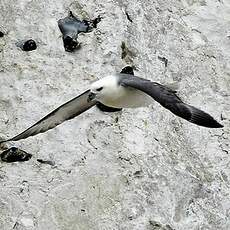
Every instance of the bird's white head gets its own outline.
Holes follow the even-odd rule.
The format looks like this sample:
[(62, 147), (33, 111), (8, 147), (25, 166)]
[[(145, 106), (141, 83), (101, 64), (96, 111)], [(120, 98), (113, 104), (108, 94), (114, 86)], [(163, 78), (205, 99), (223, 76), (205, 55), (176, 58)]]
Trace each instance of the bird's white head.
[(111, 97), (113, 97), (113, 94), (116, 93), (118, 86), (118, 81), (116, 76), (112, 75), (105, 77), (91, 84), (90, 91), (89, 100), (96, 100), (102, 102), (106, 99), (108, 99)]

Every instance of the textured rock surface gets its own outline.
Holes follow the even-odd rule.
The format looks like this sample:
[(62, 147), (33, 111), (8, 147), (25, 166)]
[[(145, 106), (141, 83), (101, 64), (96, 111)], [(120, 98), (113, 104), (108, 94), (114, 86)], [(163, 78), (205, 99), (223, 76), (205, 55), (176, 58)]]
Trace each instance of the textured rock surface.
[[(7, 164), (1, 161), (0, 172), (0, 229), (5, 230), (11, 229), (88, 230), (103, 230), (120, 229), (124, 230), (187, 229), (230, 229), (230, 168), (229, 151), (230, 85), (230, 4), (228, 0), (156, 0), (152, 1), (130, 0), (125, 1), (119, 0), (108, 1), (90, 0), (37, 1), (33, 0), (0, 0), (0, 29), (5, 35), (0, 41), (0, 137), (10, 137), (18, 133), (45, 115), (59, 105), (79, 94), (94, 80), (113, 72), (119, 72), (127, 63), (136, 66), (136, 74), (162, 83), (180, 81), (180, 96), (186, 101), (208, 112), (225, 125), (224, 129), (214, 130), (202, 128), (188, 123), (176, 117), (157, 104), (148, 108), (124, 110), (113, 114), (104, 114), (95, 108), (77, 118), (43, 134), (15, 143), (17, 147), (33, 154), (33, 158), (27, 162)], [(92, 33), (78, 35), (83, 48), (74, 53), (65, 53), (57, 21), (67, 15), (69, 10), (84, 18), (93, 18), (100, 15), (103, 19)], [(24, 52), (14, 44), (19, 41), (32, 38), (37, 41), (37, 50)], [(37, 158), (56, 162), (54, 166), (37, 162)], [(167, 68), (163, 60), (168, 60)]]

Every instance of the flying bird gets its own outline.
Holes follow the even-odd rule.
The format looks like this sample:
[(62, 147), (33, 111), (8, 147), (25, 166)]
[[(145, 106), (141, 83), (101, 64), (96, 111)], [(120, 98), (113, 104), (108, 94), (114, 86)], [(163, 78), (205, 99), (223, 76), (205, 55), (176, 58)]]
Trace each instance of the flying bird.
[(67, 120), (72, 119), (94, 106), (99, 102), (107, 106), (115, 108), (134, 108), (147, 106), (155, 101), (174, 114), (194, 124), (210, 128), (222, 128), (223, 126), (216, 121), (212, 116), (201, 110), (183, 102), (176, 93), (176, 90), (164, 85), (126, 73), (118, 73), (116, 74), (107, 76), (91, 84), (90, 88), (78, 96), (57, 108), (39, 121), (18, 135), (14, 136), (14, 137), (0, 142), (0, 143), (10, 141), (16, 141), (30, 137), (44, 132), (57, 126)]

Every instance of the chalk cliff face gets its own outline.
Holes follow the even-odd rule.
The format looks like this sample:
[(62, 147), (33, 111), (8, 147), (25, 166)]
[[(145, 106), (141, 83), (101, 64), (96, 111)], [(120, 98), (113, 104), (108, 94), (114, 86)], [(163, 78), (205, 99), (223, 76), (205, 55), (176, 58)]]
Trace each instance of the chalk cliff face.
[[(114, 229), (131, 230), (163, 230), (230, 229), (230, 170), (229, 166), (230, 110), (230, 2), (226, 0), (158, 0), (146, 1), (142, 0), (112, 1), (90, 0), (39, 1), (31, 0), (0, 0), (0, 29), (5, 35), (0, 38), (0, 136), (4, 138), (14, 136), (63, 103), (83, 92), (91, 82), (113, 72), (119, 72), (126, 65), (134, 65), (136, 75), (162, 83), (168, 83), (176, 81), (180, 83), (180, 97), (185, 101), (211, 114), (226, 127), (222, 129), (208, 129), (196, 126), (176, 117), (156, 103), (148, 108), (128, 109), (112, 114), (104, 113), (94, 108), (73, 120), (69, 121), (46, 133), (14, 143), (9, 143), (8, 147), (15, 146), (34, 155), (30, 161), (13, 163), (0, 162), (0, 229), (5, 230), (11, 229), (88, 230), (109, 230)], [(70, 10), (81, 19), (91, 19), (101, 15), (102, 20), (92, 32), (79, 35), (80, 49), (73, 53), (64, 51), (62, 37), (56, 21), (66, 16)], [(37, 42), (37, 49), (29, 52), (23, 51), (15, 44), (31, 38)], [(55, 161), (55, 166), (39, 163), (37, 159)]]

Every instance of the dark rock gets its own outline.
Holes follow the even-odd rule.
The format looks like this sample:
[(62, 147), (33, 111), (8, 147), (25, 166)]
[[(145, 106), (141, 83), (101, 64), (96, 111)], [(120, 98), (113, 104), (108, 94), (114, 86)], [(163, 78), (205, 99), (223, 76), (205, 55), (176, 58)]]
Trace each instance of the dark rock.
[(63, 19), (58, 20), (58, 25), (60, 30), (63, 35), (63, 39), (64, 47), (67, 52), (72, 52), (78, 48), (79, 46), (79, 42), (77, 41), (78, 35), (78, 34), (82, 32), (86, 33), (91, 32), (93, 28), (96, 28), (98, 22), (99, 23), (101, 19), (100, 17), (99, 17), (91, 21), (85, 20), (79, 20), (76, 16), (75, 17), (71, 11), (70, 10), (69, 16), (68, 16)]
[(134, 177), (135, 177), (139, 178), (143, 176), (143, 171), (142, 170), (138, 170), (133, 173)]
[(129, 12), (125, 12), (127, 19), (131, 22), (133, 22), (133, 20), (131, 19), (129, 14), (127, 13)]
[(3, 37), (4, 35), (4, 33), (0, 31), (0, 37)]
[[(97, 108), (98, 108), (103, 112), (117, 112), (122, 110), (122, 108), (115, 108), (107, 106), (99, 102), (96, 104)], [(134, 75), (133, 68), (131, 66), (127, 66), (123, 68), (120, 73), (128, 74), (133, 75)]]
[(11, 148), (6, 150), (2, 152), (0, 156), (2, 161), (10, 163), (11, 162), (23, 161), (27, 161), (31, 159), (32, 155), (33, 154), (30, 154), (22, 150), (15, 147), (11, 147)]
[(97, 25), (101, 20), (102, 19), (100, 15), (98, 17), (92, 20), (92, 24), (93, 28), (97, 28)]
[(121, 47), (122, 51), (121, 58), (123, 59), (127, 56), (129, 51), (127, 47), (125, 42), (122, 42)]
[(55, 164), (55, 162), (50, 160), (47, 160), (37, 159), (38, 162), (44, 164), (48, 164), (52, 166), (56, 165)]
[(67, 35), (64, 39), (64, 36), (63, 39), (64, 47), (67, 52), (72, 52), (78, 48), (79, 48), (80, 45), (77, 40), (75, 40)]
[(164, 63), (165, 67), (169, 66), (168, 65), (168, 59), (164, 57), (158, 56), (158, 59)]
[(127, 45), (125, 41), (122, 41), (121, 46), (121, 59), (122, 59), (127, 63), (133, 63), (133, 58), (136, 57), (136, 54), (133, 49), (130, 49)]
[(36, 42), (34, 40), (30, 39), (26, 41), (25, 41), (23, 45), (21, 47), (23, 51), (31, 51), (36, 49), (37, 47)]
[(176, 230), (174, 229), (169, 225), (167, 224), (168, 225), (163, 225), (160, 223), (156, 221), (152, 220), (150, 220), (149, 223), (151, 227), (151, 230)]

